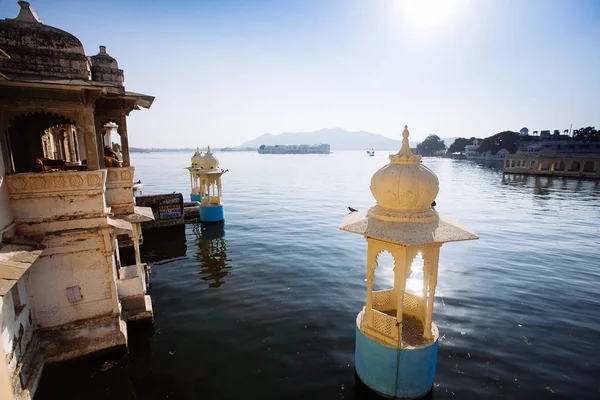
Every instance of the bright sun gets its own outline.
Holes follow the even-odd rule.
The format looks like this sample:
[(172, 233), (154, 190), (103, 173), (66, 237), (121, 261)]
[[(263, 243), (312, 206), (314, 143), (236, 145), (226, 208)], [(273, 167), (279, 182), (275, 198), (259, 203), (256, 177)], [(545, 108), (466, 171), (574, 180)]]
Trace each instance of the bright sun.
[(404, 22), (419, 28), (436, 28), (451, 22), (452, 18), (461, 10), (464, 0), (397, 0), (396, 8), (398, 13)]

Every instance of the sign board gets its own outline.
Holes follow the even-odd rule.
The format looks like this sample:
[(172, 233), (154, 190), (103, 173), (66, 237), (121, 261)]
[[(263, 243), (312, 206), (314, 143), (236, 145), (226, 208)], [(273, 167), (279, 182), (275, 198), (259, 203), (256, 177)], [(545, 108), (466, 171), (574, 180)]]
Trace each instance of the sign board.
[(178, 197), (172, 198), (167, 198), (160, 201), (158, 207), (158, 220), (173, 219), (180, 218), (183, 214), (183, 208), (182, 199)]
[(149, 195), (141, 196), (136, 196), (136, 206), (151, 207), (153, 213), (155, 218), (155, 221), (146, 222), (142, 225), (144, 229), (171, 226), (185, 223), (184, 218), (184, 205), (182, 193), (174, 193), (172, 194)]

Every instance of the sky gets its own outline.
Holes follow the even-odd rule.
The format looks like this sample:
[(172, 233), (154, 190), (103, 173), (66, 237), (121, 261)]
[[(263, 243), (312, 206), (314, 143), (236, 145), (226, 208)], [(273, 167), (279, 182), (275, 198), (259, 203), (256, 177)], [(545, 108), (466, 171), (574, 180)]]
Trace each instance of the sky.
[[(409, 125), (412, 141), (422, 141), (429, 133), (445, 137), (484, 137), (506, 130), (555, 130), (600, 125), (600, 0), (335, 0), (211, 1), (29, 0), (42, 22), (69, 32), (81, 40), (88, 55), (95, 55), (102, 44), (124, 70), (126, 90), (156, 96), (152, 109), (132, 112), (127, 120), (131, 147), (154, 147), (237, 146), (264, 133), (303, 132), (335, 127), (354, 131), (363, 130), (399, 139), (404, 125)], [(15, 0), (0, 0), (0, 18), (16, 18), (19, 8)]]

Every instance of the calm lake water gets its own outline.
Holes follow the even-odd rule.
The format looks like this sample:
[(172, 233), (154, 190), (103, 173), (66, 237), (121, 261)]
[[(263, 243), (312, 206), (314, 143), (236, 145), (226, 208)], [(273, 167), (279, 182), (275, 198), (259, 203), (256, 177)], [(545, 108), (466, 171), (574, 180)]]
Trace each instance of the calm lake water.
[[(348, 206), (363, 210), (375, 204), (368, 187), (373, 173), (388, 162), (386, 151), (370, 158), (363, 151), (316, 155), (261, 155), (254, 153), (216, 153), (222, 167), (231, 171), (223, 176), (223, 194), (226, 214), (225, 235), (202, 230), (199, 224), (189, 224), (183, 229), (144, 234), (143, 260), (151, 265), (152, 296), (155, 315), (154, 331), (132, 330), (129, 358), (106, 355), (84, 362), (69, 363), (46, 369), (38, 399), (368, 399), (373, 397), (356, 382), (353, 362), (356, 315), (365, 303), (366, 242), (362, 237), (337, 230)], [(478, 241), (445, 244), (441, 252), (434, 318), (441, 332), (433, 399), (518, 399), (600, 398), (600, 207), (600, 183), (559, 178), (503, 176), (499, 168), (466, 161), (426, 158), (424, 162), (441, 180), (436, 210), (461, 220), (481, 237)], [(180, 192), (189, 200), (189, 176), (186, 170), (191, 153), (134, 153), (135, 177), (144, 183), (144, 194)], [(378, 283), (391, 286), (393, 274), (382, 272)]]

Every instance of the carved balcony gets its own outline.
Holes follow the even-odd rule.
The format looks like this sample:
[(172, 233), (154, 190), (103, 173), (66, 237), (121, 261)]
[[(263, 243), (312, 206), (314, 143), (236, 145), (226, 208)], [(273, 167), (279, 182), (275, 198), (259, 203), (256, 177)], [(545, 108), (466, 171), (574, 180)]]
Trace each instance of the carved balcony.
[(110, 211), (105, 200), (106, 169), (93, 171), (67, 171), (36, 173), (22, 173), (9, 175), (5, 177), (9, 195), (11, 208), (17, 225), (17, 231), (24, 234), (41, 234), (76, 229), (88, 229), (107, 224), (107, 217)]

